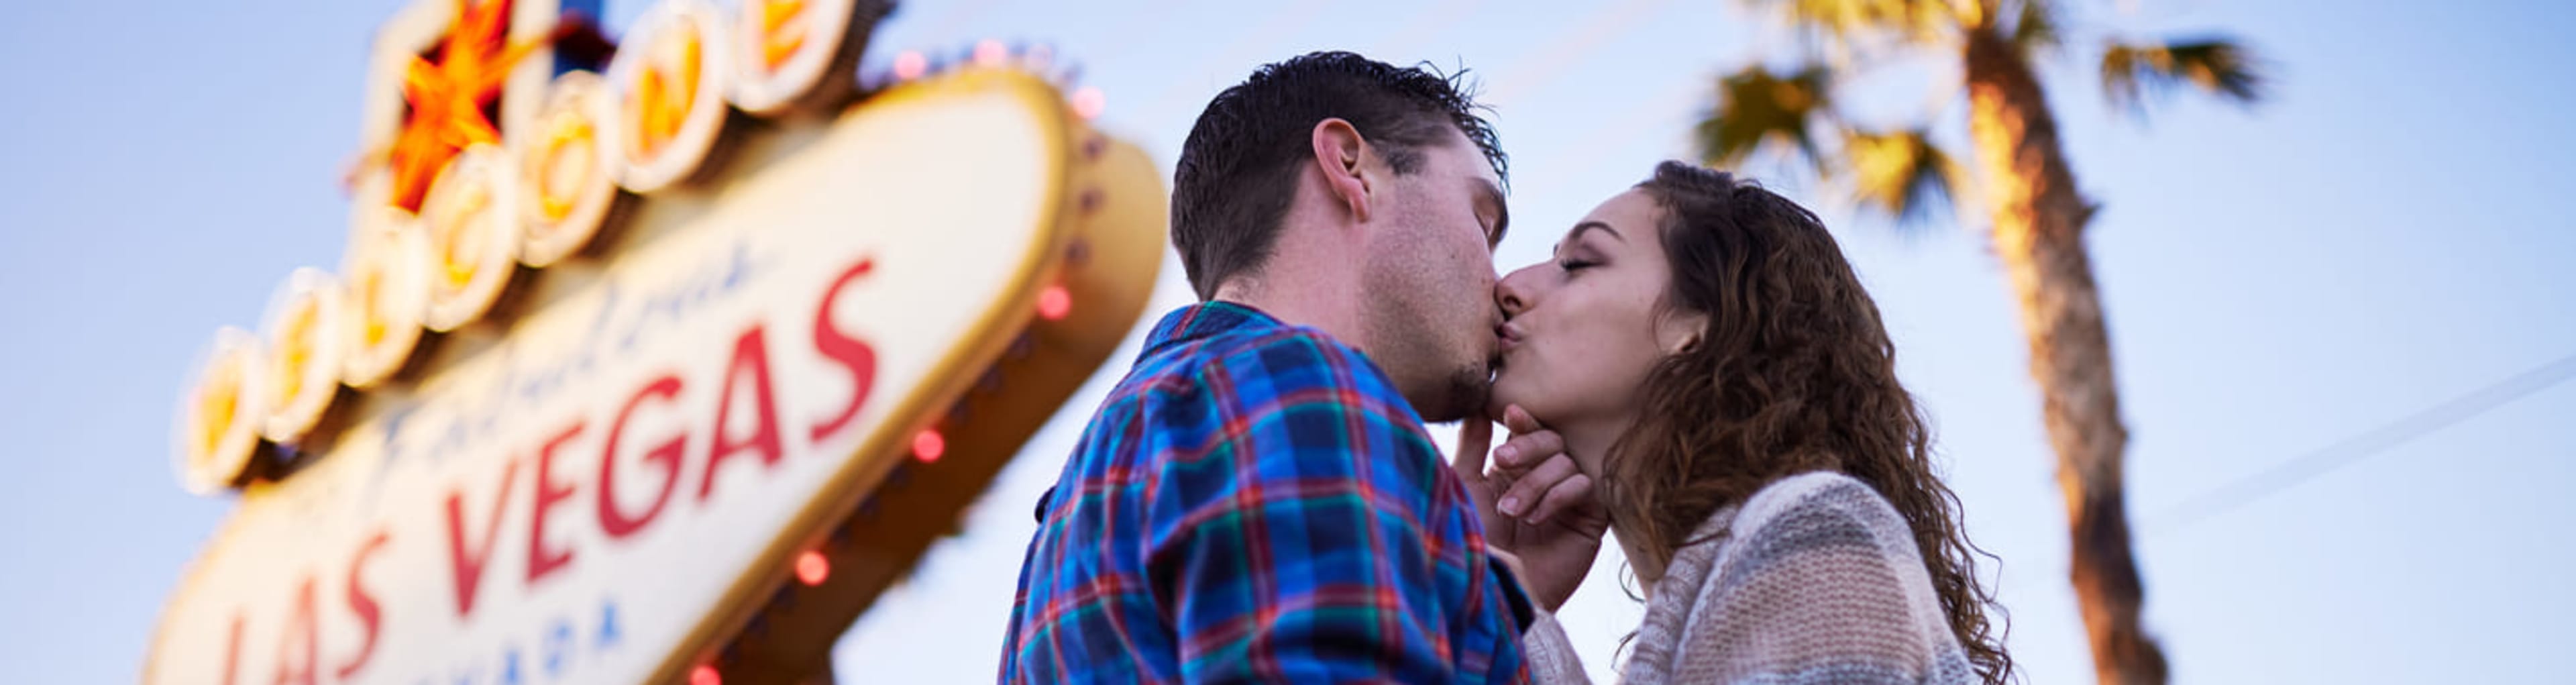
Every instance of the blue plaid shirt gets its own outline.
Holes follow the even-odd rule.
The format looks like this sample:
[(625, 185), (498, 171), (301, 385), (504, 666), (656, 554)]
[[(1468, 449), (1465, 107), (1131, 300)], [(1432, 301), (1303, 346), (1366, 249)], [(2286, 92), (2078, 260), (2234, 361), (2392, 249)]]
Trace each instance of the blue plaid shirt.
[(1040, 526), (1026, 556), (999, 674), (1003, 683), (1261, 682), (1526, 683), (1519, 635), (1528, 613), (1526, 599), (1489, 556), (1471, 500), (1392, 383), (1360, 353), (1311, 328), (1292, 327), (1250, 308), (1219, 302), (1178, 309), (1158, 323), (1136, 365), (1095, 414), (1057, 484), (1039, 504)]

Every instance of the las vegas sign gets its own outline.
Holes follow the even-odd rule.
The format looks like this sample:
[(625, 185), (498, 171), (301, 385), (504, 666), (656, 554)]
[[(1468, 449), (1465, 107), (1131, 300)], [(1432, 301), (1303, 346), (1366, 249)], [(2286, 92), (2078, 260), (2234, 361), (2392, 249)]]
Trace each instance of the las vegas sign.
[(169, 599), (142, 670), (145, 683), (331, 683), (780, 682), (815, 674), (837, 633), (904, 572), (1136, 322), (1162, 256), (1165, 196), (1153, 164), (1135, 148), (1091, 129), (1096, 92), (1067, 93), (1039, 67), (990, 45), (948, 69), (906, 52), (886, 74), (858, 74), (868, 30), (887, 8), (865, 0), (660, 0), (620, 39), (606, 64), (580, 65), (582, 47), (605, 57), (607, 40), (564, 6), (537, 0), (429, 1), (407, 9), (381, 33), (346, 255), (338, 266), (291, 273), (257, 327), (220, 330), (178, 408), (172, 454), (184, 487), (239, 500)]

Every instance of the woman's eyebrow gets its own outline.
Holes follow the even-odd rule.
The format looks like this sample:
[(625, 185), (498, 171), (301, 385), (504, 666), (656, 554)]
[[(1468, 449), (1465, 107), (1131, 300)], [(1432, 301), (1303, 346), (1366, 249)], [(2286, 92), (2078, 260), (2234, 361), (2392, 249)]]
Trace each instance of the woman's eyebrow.
[(1586, 221), (1576, 225), (1567, 235), (1566, 241), (1570, 242), (1578, 238), (1587, 230), (1598, 230), (1608, 233), (1621, 242), (1625, 242), (1624, 236), (1614, 228), (1604, 222), (1598, 221)]

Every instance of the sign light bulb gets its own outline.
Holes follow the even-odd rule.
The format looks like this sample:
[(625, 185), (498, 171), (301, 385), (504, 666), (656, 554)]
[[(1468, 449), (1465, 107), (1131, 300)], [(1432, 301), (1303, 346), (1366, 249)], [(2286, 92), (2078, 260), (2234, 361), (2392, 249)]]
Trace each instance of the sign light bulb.
[(913, 451), (916, 458), (920, 461), (926, 463), (936, 462), (945, 452), (945, 439), (937, 430), (925, 429), (916, 434), (912, 442)]
[(928, 67), (927, 57), (923, 53), (916, 51), (905, 51), (896, 57), (893, 64), (893, 72), (895, 77), (900, 80), (911, 80), (919, 78), (926, 74)]
[(800, 554), (795, 563), (795, 573), (799, 581), (807, 586), (819, 586), (829, 578), (831, 570), (828, 558), (818, 550), (807, 550)]
[(1072, 305), (1072, 299), (1068, 290), (1063, 285), (1052, 285), (1041, 291), (1037, 301), (1037, 311), (1041, 318), (1051, 321), (1064, 319), (1069, 313)]
[(1105, 93), (1096, 87), (1086, 86), (1075, 91), (1070, 97), (1070, 104), (1073, 111), (1080, 119), (1089, 120), (1098, 117), (1105, 108)]

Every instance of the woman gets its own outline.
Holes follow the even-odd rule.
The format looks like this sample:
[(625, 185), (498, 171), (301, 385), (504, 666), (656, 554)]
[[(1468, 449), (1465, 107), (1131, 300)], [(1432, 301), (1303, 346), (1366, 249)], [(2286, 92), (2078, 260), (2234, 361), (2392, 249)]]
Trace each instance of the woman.
[[(1955, 495), (1933, 474), (1925, 420), (1894, 372), (1893, 349), (1870, 298), (1816, 216), (1784, 198), (1720, 172), (1667, 161), (1648, 181), (1600, 205), (1559, 243), (1554, 260), (1510, 273), (1496, 293), (1506, 316), (1493, 395), (1515, 430), (1551, 429), (1592, 489), (1591, 515), (1555, 519), (1607, 521), (1645, 592), (1646, 621), (1632, 637), (1621, 681), (1632, 684), (1730, 682), (2005, 682), (2012, 668), (1989, 615), (2001, 609), (1977, 582)], [(1543, 606), (1560, 603), (1589, 562), (1579, 546), (1540, 542), (1517, 520), (1492, 517), (1495, 546), (1517, 554)], [(1535, 681), (1582, 682), (1583, 673), (1561, 628), (1543, 616), (1526, 636)], [(1495, 480), (1512, 479), (1513, 445), (1505, 445)], [(1546, 518), (1507, 498), (1502, 515)], [(1512, 490), (1509, 482), (1475, 482), (1481, 494)]]

